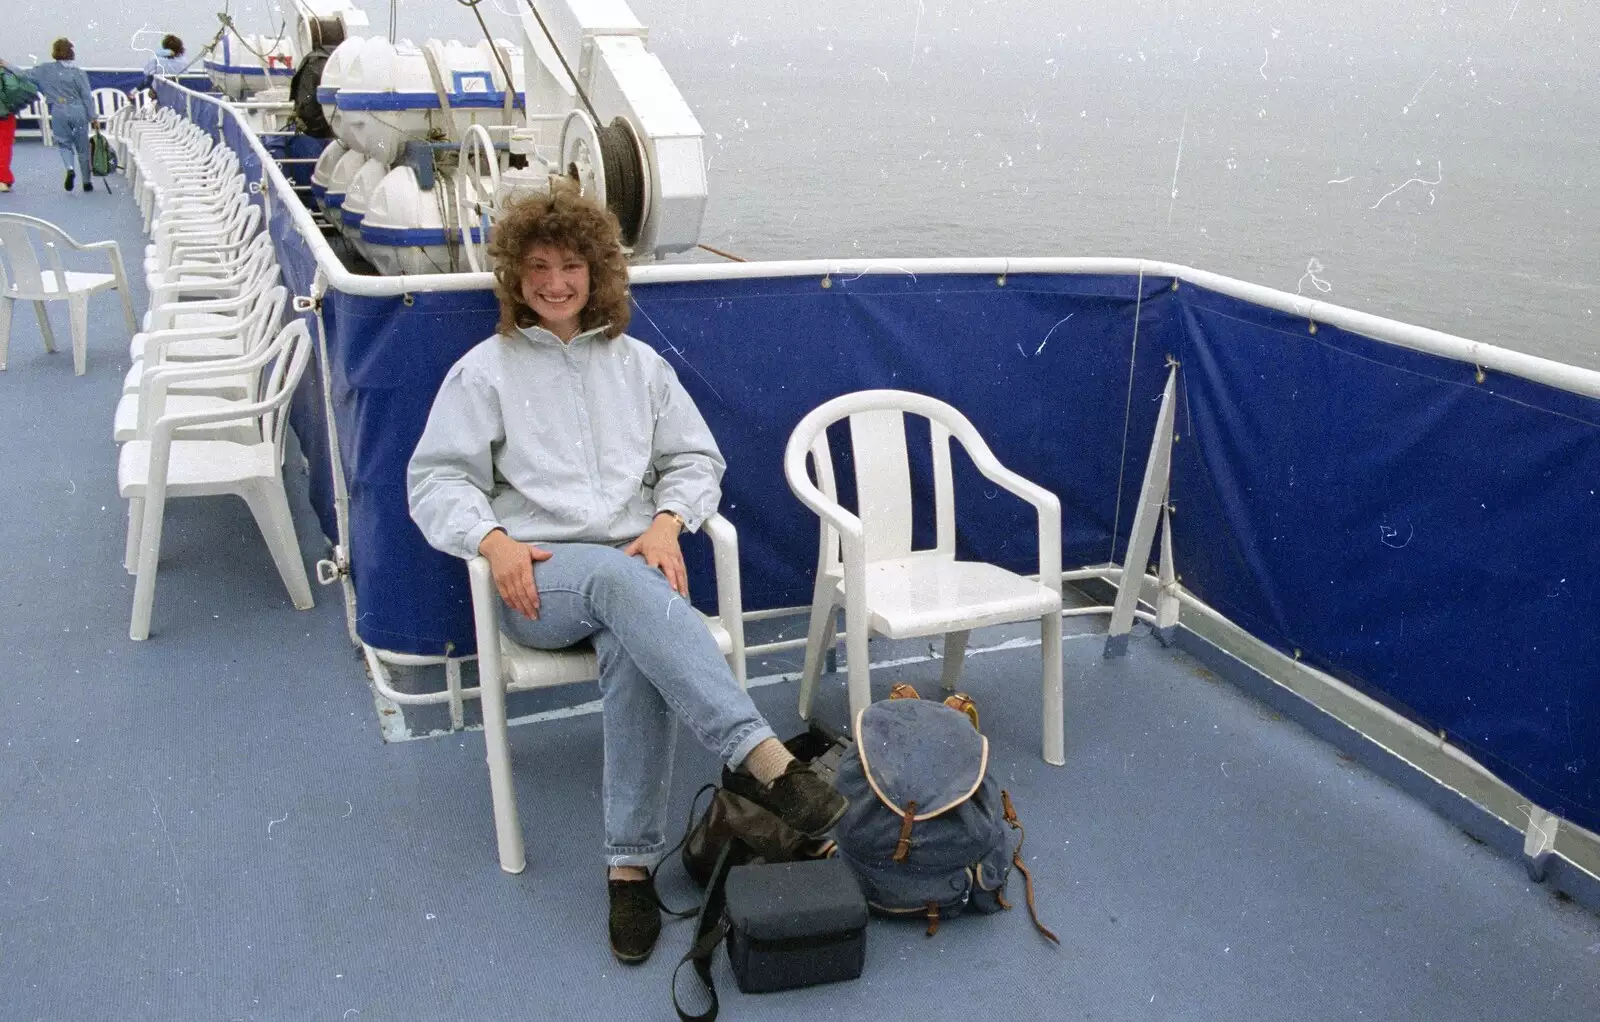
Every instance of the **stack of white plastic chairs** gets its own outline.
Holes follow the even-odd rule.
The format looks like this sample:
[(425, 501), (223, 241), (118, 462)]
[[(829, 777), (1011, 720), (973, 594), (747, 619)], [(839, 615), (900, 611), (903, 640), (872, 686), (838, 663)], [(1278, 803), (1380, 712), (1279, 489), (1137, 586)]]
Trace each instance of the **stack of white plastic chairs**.
[(132, 362), (114, 418), (113, 435), (120, 444), (118, 490), (130, 502), (124, 566), (136, 577), (130, 636), (140, 640), (149, 636), (165, 501), (174, 497), (234, 494), (247, 500), (295, 608), (308, 609), (313, 603), (283, 483), (288, 403), (309, 362), (312, 341), (304, 320), (285, 316), (288, 299), (260, 207), (251, 201), (235, 153), (168, 109), (127, 114), (117, 125), (119, 142), (127, 148), (125, 166), (151, 238), (142, 262), (150, 299), (142, 328), (129, 345)]

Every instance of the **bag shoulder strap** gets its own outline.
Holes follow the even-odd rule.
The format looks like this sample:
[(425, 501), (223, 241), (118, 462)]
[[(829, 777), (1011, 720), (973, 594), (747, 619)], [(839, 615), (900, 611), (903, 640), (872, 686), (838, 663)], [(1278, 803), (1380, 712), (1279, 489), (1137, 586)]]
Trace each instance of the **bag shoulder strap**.
[(661, 900), (656, 883), (657, 875), (662, 865), (669, 860), (685, 845), (693, 831), (697, 820), (697, 812), (701, 797), (709, 791), (715, 800), (717, 785), (713, 782), (708, 782), (699, 789), (691, 801), (687, 822), (683, 835), (675, 845), (665, 853), (650, 870), (651, 889), (655, 896), (658, 907), (670, 917), (680, 919), (695, 916), (701, 908), (701, 904), (695, 904), (683, 909), (674, 909)]
[[(1059, 937), (1041, 921), (1036, 908), (1033, 881), (1022, 855), (1022, 848), (1025, 837), (1025, 832), (1007, 791), (1001, 790), (1004, 821), (1019, 833), (1019, 838), (1012, 855), (1012, 863), (1024, 877), (1025, 896), (1026, 904), (1033, 924), (1042, 935), (1059, 947), (1060, 943)], [(1000, 904), (1006, 908), (1010, 907), (1001, 897)]]
[[(696, 924), (695, 936), (690, 949), (675, 967), (671, 980), (672, 1001), (680, 1022), (715, 1022), (719, 1011), (719, 1003), (712, 976), (712, 956), (728, 932), (729, 924), (725, 915), (726, 897), (725, 888), (729, 870), (750, 859), (750, 852), (742, 842), (734, 838), (724, 846), (711, 876)], [(709, 995), (710, 1004), (707, 1010), (699, 1014), (688, 1014), (678, 1000), (677, 980), (683, 965), (693, 963), (695, 972)]]

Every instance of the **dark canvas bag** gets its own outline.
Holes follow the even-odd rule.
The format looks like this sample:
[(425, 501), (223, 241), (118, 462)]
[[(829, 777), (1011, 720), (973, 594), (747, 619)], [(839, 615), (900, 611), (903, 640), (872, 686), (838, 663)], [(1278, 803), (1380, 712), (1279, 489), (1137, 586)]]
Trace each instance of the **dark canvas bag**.
[(1039, 921), (1034, 910), (1031, 879), (1021, 858), (1021, 839), (1013, 848), (1010, 831), (1022, 829), (1008, 794), (1000, 789), (988, 772), (989, 742), (974, 726), (973, 714), (916, 698), (897, 698), (871, 704), (856, 717), (855, 742), (840, 764), (836, 786), (851, 802), (835, 831), (839, 855), (854, 871), (871, 908), (884, 915), (927, 918), (930, 937), (942, 921), (969, 909), (987, 913), (1009, 908), (1004, 892), (1013, 865), (1025, 876), (1029, 910), (1042, 934), (1060, 943)]
[[(832, 840), (806, 838), (753, 800), (758, 782), (746, 775), (724, 769), (721, 786), (706, 785), (696, 796), (690, 810), (691, 825), (683, 838), (681, 857), (686, 872), (707, 891), (698, 912), (694, 942), (673, 973), (672, 1000), (681, 1022), (713, 1022), (720, 1006), (711, 974), (712, 957), (725, 937), (738, 986), (746, 993), (766, 992), (855, 978), (863, 966), (867, 905), (851, 870), (833, 858)], [(814, 722), (807, 731), (784, 742), (790, 753), (831, 782), (849, 742)], [(709, 998), (709, 1008), (692, 1015), (679, 1002), (679, 973), (689, 963)], [(695, 810), (707, 790), (713, 794), (706, 811), (696, 819)], [(682, 917), (694, 913), (663, 907), (670, 914)]]
[[(712, 961), (717, 946), (727, 939), (729, 958), (740, 990), (747, 993), (772, 992), (858, 978), (864, 965), (867, 904), (850, 869), (837, 859), (776, 863), (750, 863), (751, 851), (736, 839), (722, 847), (697, 919), (693, 944), (673, 971), (671, 995), (680, 1022), (714, 1022), (721, 1010), (712, 975)], [(699, 1014), (690, 1014), (679, 1000), (679, 975), (685, 964), (691, 964), (710, 1004)]]
[[(752, 796), (759, 784), (753, 778), (724, 768), (720, 787), (706, 786), (696, 795), (695, 807), (707, 790), (712, 792), (709, 808), (691, 826), (682, 844), (681, 860), (686, 871), (701, 888), (707, 886), (722, 849), (735, 838), (741, 841), (749, 852), (750, 861), (777, 862), (824, 858), (832, 854), (833, 841), (807, 838), (754, 801)], [(830, 782), (849, 742), (816, 725), (783, 743), (797, 759), (809, 763), (817, 774)], [(691, 821), (696, 820), (691, 806)]]

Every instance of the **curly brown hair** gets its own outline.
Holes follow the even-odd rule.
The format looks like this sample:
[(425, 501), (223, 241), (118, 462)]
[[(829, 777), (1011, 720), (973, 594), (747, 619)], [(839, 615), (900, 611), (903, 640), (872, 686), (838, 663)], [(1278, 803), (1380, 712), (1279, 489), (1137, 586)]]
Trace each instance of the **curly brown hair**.
[(58, 61), (75, 60), (75, 51), (71, 41), (63, 37), (53, 41), (51, 49), (51, 58)]
[(167, 34), (162, 39), (160, 45), (171, 53), (175, 57), (183, 55), (185, 51), (185, 47), (181, 38), (174, 34)]
[(500, 311), (497, 329), (503, 335), (513, 335), (519, 328), (539, 325), (538, 316), (523, 298), (521, 287), (523, 263), (532, 247), (548, 245), (576, 252), (588, 264), (590, 295), (579, 315), (579, 329), (586, 331), (604, 326), (607, 339), (622, 335), (630, 320), (627, 265), (620, 244), (620, 227), (614, 215), (591, 200), (564, 188), (551, 193), (513, 201), (495, 222), (489, 241)]

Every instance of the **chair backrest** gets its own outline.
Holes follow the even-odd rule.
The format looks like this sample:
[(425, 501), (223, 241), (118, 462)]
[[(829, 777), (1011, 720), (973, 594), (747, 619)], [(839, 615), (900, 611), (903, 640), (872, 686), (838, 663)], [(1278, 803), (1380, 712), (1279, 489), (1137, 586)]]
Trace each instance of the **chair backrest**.
[[(287, 288), (280, 284), (260, 291), (253, 296), (249, 308), (239, 322), (239, 336), (243, 346), (242, 355), (226, 360), (232, 370), (250, 373), (251, 383), (244, 400), (244, 404), (256, 404), (265, 400), (264, 389), (272, 378), (285, 339), (279, 327), (287, 299)], [(138, 432), (141, 437), (149, 436), (156, 419), (158, 401), (140, 401)], [(173, 364), (162, 362), (158, 368), (172, 368), (181, 373), (197, 368), (195, 363)], [(264, 437), (269, 437), (277, 423), (276, 419), (268, 420), (264, 417), (262, 432)], [(145, 382), (163, 376), (159, 370), (145, 374)], [(150, 386), (165, 386), (151, 382)]]
[(10, 290), (13, 285), (22, 292), (37, 294), (44, 290), (43, 276), (47, 269), (57, 275), (56, 287), (62, 297), (66, 294), (64, 267), (61, 260), (61, 250), (76, 247), (59, 227), (45, 220), (20, 214), (0, 213), (0, 290)]
[[(993, 458), (977, 430), (957, 409), (926, 395), (894, 390), (872, 390), (847, 394), (824, 403), (806, 415), (793, 431), (786, 447), (784, 465), (786, 477), (799, 498), (822, 517), (821, 570), (837, 570), (840, 560), (840, 538), (823, 513), (822, 504), (840, 510), (834, 463), (826, 430), (837, 421), (848, 420), (858, 511), (867, 562), (898, 558), (912, 552), (913, 495), (904, 417), (907, 412), (928, 419), (932, 460), (937, 553), (954, 556), (955, 543), (954, 501), (949, 440), (954, 436), (972, 455)], [(816, 479), (807, 469), (808, 457)]]
[(127, 95), (119, 90), (111, 88), (92, 89), (91, 95), (94, 105), (96, 118), (102, 120), (109, 120), (111, 116), (129, 104), (129, 99)]
[[(258, 351), (280, 332), (284, 312), (287, 302), (287, 288), (280, 284), (264, 290), (256, 295), (246, 316), (241, 336), (246, 354)], [(262, 389), (259, 382), (251, 395), (252, 400), (259, 399)]]
[(274, 444), (277, 464), (281, 466), (284, 460), (288, 419), (288, 404), (307, 367), (312, 349), (312, 340), (305, 318), (295, 317), (279, 331), (278, 338), (283, 344), (267, 369), (261, 400), (269, 404), (261, 418), (262, 436)]

